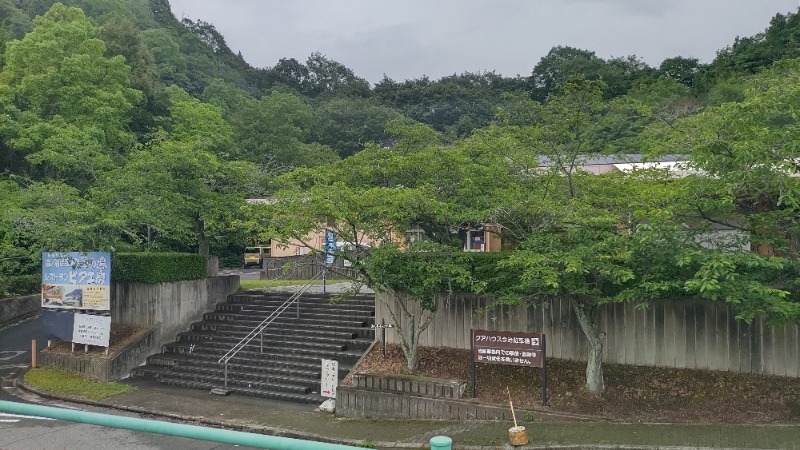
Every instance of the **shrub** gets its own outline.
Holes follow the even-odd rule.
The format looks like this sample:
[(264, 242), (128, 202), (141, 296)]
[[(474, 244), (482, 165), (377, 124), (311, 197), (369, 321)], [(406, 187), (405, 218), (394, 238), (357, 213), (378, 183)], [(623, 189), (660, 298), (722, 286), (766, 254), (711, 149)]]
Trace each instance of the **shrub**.
[(114, 253), (112, 257), (111, 278), (113, 282), (139, 282), (151, 284), (165, 282), (200, 279), (205, 278), (207, 262), (205, 256), (197, 254), (183, 253)]
[(30, 294), (40, 292), (42, 278), (40, 273), (35, 275), (21, 275), (0, 277), (0, 298), (4, 298)]

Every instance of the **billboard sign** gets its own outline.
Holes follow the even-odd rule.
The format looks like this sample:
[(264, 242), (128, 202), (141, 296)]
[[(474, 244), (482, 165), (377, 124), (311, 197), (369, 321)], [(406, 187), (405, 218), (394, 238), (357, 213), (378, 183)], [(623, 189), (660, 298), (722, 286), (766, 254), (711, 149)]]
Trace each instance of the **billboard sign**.
[(42, 307), (48, 308), (97, 310), (106, 311), (110, 310), (110, 287), (111, 255), (107, 252), (45, 252), (42, 258)]

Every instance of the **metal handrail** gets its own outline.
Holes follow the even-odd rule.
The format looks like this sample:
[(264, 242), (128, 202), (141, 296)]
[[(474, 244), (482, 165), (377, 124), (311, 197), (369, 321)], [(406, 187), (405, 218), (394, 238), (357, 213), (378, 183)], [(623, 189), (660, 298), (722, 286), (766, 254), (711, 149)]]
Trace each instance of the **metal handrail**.
[(236, 344), (224, 355), (218, 361), (218, 363), (224, 364), (224, 386), (227, 387), (227, 382), (228, 362), (241, 350), (253, 340), (256, 335), (260, 335), (261, 339), (260, 346), (260, 352), (263, 353), (263, 330), (267, 327), (294, 302), (296, 302), (296, 318), (299, 319), (300, 311), (300, 304), (299, 299), (310, 287), (317, 280), (324, 274), (325, 269), (312, 278), (266, 318)]

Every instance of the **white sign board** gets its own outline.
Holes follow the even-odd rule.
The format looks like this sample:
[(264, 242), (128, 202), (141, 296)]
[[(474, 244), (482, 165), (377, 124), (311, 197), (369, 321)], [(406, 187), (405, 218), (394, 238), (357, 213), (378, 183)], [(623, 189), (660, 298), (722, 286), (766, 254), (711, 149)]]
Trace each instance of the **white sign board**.
[(111, 317), (107, 316), (84, 314), (76, 313), (74, 317), (73, 335), (72, 342), (81, 344), (85, 344), (105, 347), (109, 347), (111, 324)]
[(336, 390), (338, 383), (338, 361), (332, 360), (322, 359), (321, 390), (321, 395), (325, 397), (336, 398)]

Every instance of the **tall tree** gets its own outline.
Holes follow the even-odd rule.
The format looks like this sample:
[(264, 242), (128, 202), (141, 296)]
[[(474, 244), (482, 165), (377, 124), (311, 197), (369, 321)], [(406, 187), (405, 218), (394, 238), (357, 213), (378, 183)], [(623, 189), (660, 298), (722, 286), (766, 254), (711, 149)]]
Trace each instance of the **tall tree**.
[(361, 150), (369, 143), (381, 144), (387, 142), (390, 136), (386, 129), (386, 125), (389, 121), (403, 118), (402, 114), (397, 111), (379, 104), (374, 100), (355, 97), (336, 97), (329, 100), (320, 102), (315, 106), (312, 136), (315, 141), (328, 146), (335, 150), (340, 157), (347, 157)]
[(274, 92), (257, 101), (249, 102), (240, 110), (233, 114), (232, 121), (235, 125), (235, 139), (240, 152), (237, 156), (241, 159), (259, 164), (273, 164), (287, 168), (318, 165), (334, 161), (338, 158), (333, 150), (325, 146), (308, 144), (308, 140), (313, 118), (313, 112), (310, 106), (297, 96), (290, 93)]
[(548, 96), (554, 93), (559, 85), (574, 77), (581, 77), (591, 80), (599, 80), (605, 83), (604, 94), (606, 98), (613, 98), (627, 93), (634, 81), (641, 77), (650, 75), (651, 69), (637, 57), (617, 58), (607, 61), (597, 56), (593, 52), (566, 46), (555, 46), (534, 66), (530, 80), (530, 87), (533, 98), (541, 102), (546, 100)]
[(141, 246), (151, 236), (156, 236), (160, 243), (154, 247), (196, 251), (207, 255), (212, 240), (225, 238), (232, 231), (233, 223), (242, 219), (238, 215), (244, 201), (247, 187), (258, 171), (248, 163), (224, 161), (209, 151), (201, 149), (189, 142), (166, 141), (154, 142), (132, 153), (125, 165), (106, 173), (92, 192), (92, 199), (106, 211), (107, 221), (131, 244)]
[(10, 120), (4, 121), (0, 133), (10, 150), (26, 157), (27, 161), (37, 167), (35, 174), (65, 181), (73, 185), (84, 187), (102, 172), (113, 166), (120, 155), (132, 146), (134, 138), (128, 127), (134, 105), (138, 103), (141, 93), (130, 87), (130, 69), (121, 56), (107, 58), (105, 44), (98, 37), (98, 32), (79, 9), (56, 4), (46, 14), (35, 19), (35, 29), (21, 40), (10, 42), (6, 54), (6, 64), (0, 78), (3, 84), (0, 94), (0, 107)]

